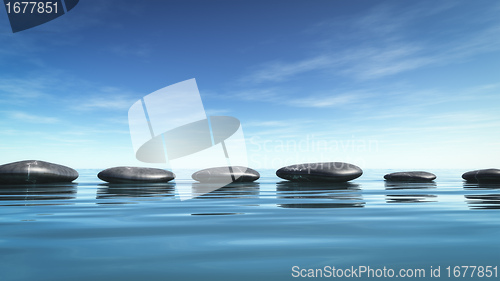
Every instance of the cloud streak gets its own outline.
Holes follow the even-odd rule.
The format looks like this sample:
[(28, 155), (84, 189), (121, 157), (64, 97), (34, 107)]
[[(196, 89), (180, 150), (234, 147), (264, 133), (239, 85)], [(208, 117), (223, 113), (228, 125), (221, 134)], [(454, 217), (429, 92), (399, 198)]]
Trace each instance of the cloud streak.
[(131, 106), (138, 99), (134, 99), (127, 96), (115, 95), (103, 95), (99, 96), (89, 97), (77, 104), (73, 106), (74, 109), (83, 111), (100, 110), (104, 109), (111, 110), (124, 110), (128, 111)]
[(314, 96), (310, 96), (305, 98), (292, 99), (285, 102), (289, 105), (297, 107), (318, 108), (325, 108), (336, 107), (359, 102), (364, 98), (359, 94), (354, 94), (346, 93), (344, 94), (335, 95), (327, 96), (322, 96), (318, 95)]
[(59, 123), (61, 120), (57, 118), (39, 115), (18, 111), (7, 111), (9, 112), (5, 112), (9, 118), (14, 120), (17, 121), (36, 124), (50, 124)]
[[(329, 108), (343, 106), (343, 105), (359, 103), (366, 99), (367, 94), (360, 92), (333, 92), (328, 94), (320, 93), (305, 95), (300, 95), (295, 92), (297, 91), (280, 88), (267, 88), (258, 89), (244, 90), (238, 93), (233, 93), (230, 97), (249, 102), (260, 102), (273, 103), (279, 105), (285, 105), (293, 107), (308, 108)], [(212, 94), (210, 98), (225, 99), (228, 95), (216, 95)]]
[(417, 7), (413, 9), (406, 9), (403, 13), (399, 10), (385, 7), (375, 9), (360, 19), (339, 23), (339, 22), (319, 24), (317, 28), (327, 28), (334, 24), (338, 30), (345, 30), (350, 33), (334, 42), (327, 40), (330, 45), (339, 46), (344, 44), (350, 48), (331, 49), (326, 48), (316, 55), (293, 61), (275, 61), (262, 64), (254, 71), (241, 78), (241, 82), (259, 84), (269, 82), (282, 82), (287, 81), (301, 74), (310, 72), (325, 71), (334, 75), (341, 75), (358, 80), (367, 80), (381, 78), (429, 66), (455, 64), (475, 55), (500, 50), (500, 23), (498, 19), (489, 19), (486, 23), (482, 23), (475, 32), (468, 31), (464, 22), (456, 22), (457, 29), (461, 29), (463, 33), (459, 36), (448, 37), (451, 34), (438, 34), (443, 38), (436, 39), (430, 35), (417, 37), (406, 34), (409, 26), (430, 16), (445, 12), (453, 7), (453, 3), (449, 2), (430, 10)]
[(0, 98), (3, 103), (19, 104), (22, 103), (29, 102), (33, 99), (45, 98), (49, 96), (46, 93), (50, 87), (51, 81), (52, 79), (45, 77), (39, 77), (31, 79), (7, 78), (0, 79)]
[(276, 61), (264, 64), (261, 68), (248, 76), (243, 78), (242, 81), (247, 82), (261, 83), (270, 81), (271, 82), (279, 82), (284, 81), (293, 76), (311, 71), (329, 68), (340, 63), (341, 60), (330, 55), (322, 55), (313, 57), (294, 62), (288, 63)]

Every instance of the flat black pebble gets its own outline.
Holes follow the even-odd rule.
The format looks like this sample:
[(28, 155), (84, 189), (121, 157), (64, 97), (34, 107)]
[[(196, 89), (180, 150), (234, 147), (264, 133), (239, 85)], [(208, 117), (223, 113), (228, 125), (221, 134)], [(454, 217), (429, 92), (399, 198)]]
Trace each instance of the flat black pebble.
[(500, 169), (483, 169), (481, 170), (476, 170), (467, 172), (462, 175), (462, 178), (468, 182), (483, 183), (500, 183)]
[(383, 177), (388, 181), (413, 182), (427, 182), (432, 181), (437, 178), (435, 177), (437, 176), (432, 173), (431, 173), (423, 171), (409, 171), (405, 172), (398, 172), (387, 174)]
[(226, 167), (217, 167), (205, 169), (196, 172), (192, 174), (192, 178), (197, 181), (206, 183), (229, 182), (252, 182), (260, 178), (260, 174), (255, 170), (247, 167), (239, 166), (228, 166)]
[(38, 160), (26, 160), (2, 165), (0, 167), (0, 184), (28, 184), (51, 183), (71, 182), (80, 176), (77, 171), (71, 168), (61, 165)]
[(109, 168), (102, 171), (98, 174), (98, 178), (104, 181), (111, 183), (164, 183), (173, 180), (176, 176), (171, 172), (166, 170), (154, 168), (136, 167), (112, 167), (114, 168)]
[(352, 164), (340, 162), (324, 162), (322, 163), (309, 163), (293, 165), (284, 167), (277, 170), (276, 175), (283, 179), (299, 182), (346, 182), (357, 178), (361, 176), (363, 172), (358, 166)]

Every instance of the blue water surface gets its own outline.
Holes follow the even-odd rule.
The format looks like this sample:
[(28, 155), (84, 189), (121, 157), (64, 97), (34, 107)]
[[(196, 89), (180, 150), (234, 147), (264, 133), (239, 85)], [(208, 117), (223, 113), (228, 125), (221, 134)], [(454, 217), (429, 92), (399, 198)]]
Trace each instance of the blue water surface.
[[(489, 278), (467, 273), (465, 277), (448, 277), (447, 266), (500, 266), (500, 185), (465, 184), (460, 177), (464, 171), (447, 170), (433, 171), (438, 177), (434, 183), (387, 183), (382, 176), (391, 170), (367, 170), (362, 177), (346, 184), (319, 184), (282, 182), (272, 171), (262, 171), (258, 182), (223, 188), (190, 200), (181, 201), (178, 193), (179, 187), (196, 188), (192, 182), (180, 180), (173, 184), (127, 185), (107, 185), (95, 177), (99, 170), (80, 170), (80, 177), (72, 184), (21, 186), (0, 186), (0, 280), (273, 280), (300, 280), (310, 269), (319, 274), (329, 268), (343, 269), (364, 267), (372, 269), (393, 269), (397, 276), (401, 269), (422, 269), (426, 275), (412, 278), (419, 280), (500, 280), (499, 275)], [(353, 278), (316, 276), (318, 280), (328, 279), (385, 280), (393, 279), (366, 275)], [(431, 277), (431, 269), (440, 268), (440, 277)]]

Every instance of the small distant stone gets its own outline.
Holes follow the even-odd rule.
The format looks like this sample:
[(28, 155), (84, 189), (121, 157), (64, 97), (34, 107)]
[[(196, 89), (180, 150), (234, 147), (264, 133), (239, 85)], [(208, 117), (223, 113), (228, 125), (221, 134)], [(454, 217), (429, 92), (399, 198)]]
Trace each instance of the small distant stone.
[(174, 179), (175, 175), (171, 172), (166, 170), (154, 168), (136, 167), (128, 167), (125, 166), (121, 167), (115, 167), (106, 169), (97, 174), (98, 178), (104, 181), (111, 183), (165, 183), (170, 181)]
[(71, 182), (80, 176), (77, 171), (71, 168), (61, 165), (38, 160), (26, 160), (2, 165), (0, 167), (0, 184), (30, 184), (53, 183), (58, 183)]
[(361, 176), (363, 172), (358, 166), (352, 164), (340, 162), (323, 162), (321, 163), (309, 163), (293, 165), (284, 167), (277, 170), (276, 175), (283, 179), (298, 182), (346, 182), (357, 178)]
[(398, 172), (387, 174), (383, 177), (388, 181), (413, 182), (427, 182), (432, 181), (437, 178), (435, 177), (437, 176), (432, 173), (431, 173), (423, 171), (409, 171), (405, 172)]
[(239, 166), (227, 166), (225, 167), (217, 167), (205, 169), (193, 173), (192, 178), (197, 181), (205, 183), (220, 183), (243, 182), (252, 182), (260, 178), (260, 174), (255, 170), (247, 167)]
[(477, 183), (500, 183), (500, 169), (495, 169), (491, 168), (493, 169), (488, 169), (476, 170), (467, 172), (462, 175), (462, 178), (468, 182)]

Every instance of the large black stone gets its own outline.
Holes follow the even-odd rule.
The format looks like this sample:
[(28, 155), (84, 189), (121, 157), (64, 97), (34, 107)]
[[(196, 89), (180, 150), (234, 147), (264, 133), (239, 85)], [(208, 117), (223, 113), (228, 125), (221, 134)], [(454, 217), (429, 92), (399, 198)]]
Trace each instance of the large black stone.
[(462, 175), (462, 178), (468, 182), (483, 183), (500, 183), (500, 169), (483, 169), (481, 170), (476, 170), (467, 172)]
[(197, 181), (206, 183), (235, 182), (252, 182), (260, 178), (260, 175), (257, 171), (247, 167), (237, 166), (230, 166), (226, 167), (217, 167), (205, 169), (193, 173), (192, 178)]
[(410, 182), (427, 182), (432, 181), (436, 179), (436, 175), (433, 174), (428, 172), (422, 171), (408, 171), (406, 172), (398, 172), (387, 174), (383, 177), (388, 181)]
[(109, 168), (102, 171), (97, 175), (99, 179), (111, 183), (162, 183), (170, 181), (174, 179), (175, 175), (171, 172), (166, 170), (154, 168), (134, 167), (112, 167), (114, 168)]
[(29, 184), (50, 183), (71, 182), (80, 176), (77, 171), (68, 167), (43, 161), (35, 160), (26, 160), (2, 165), (0, 167), (0, 184)]
[(276, 175), (283, 179), (299, 182), (346, 182), (357, 178), (361, 176), (363, 172), (359, 167), (352, 164), (340, 162), (325, 162), (323, 163), (310, 163), (293, 165), (284, 167), (277, 170)]

